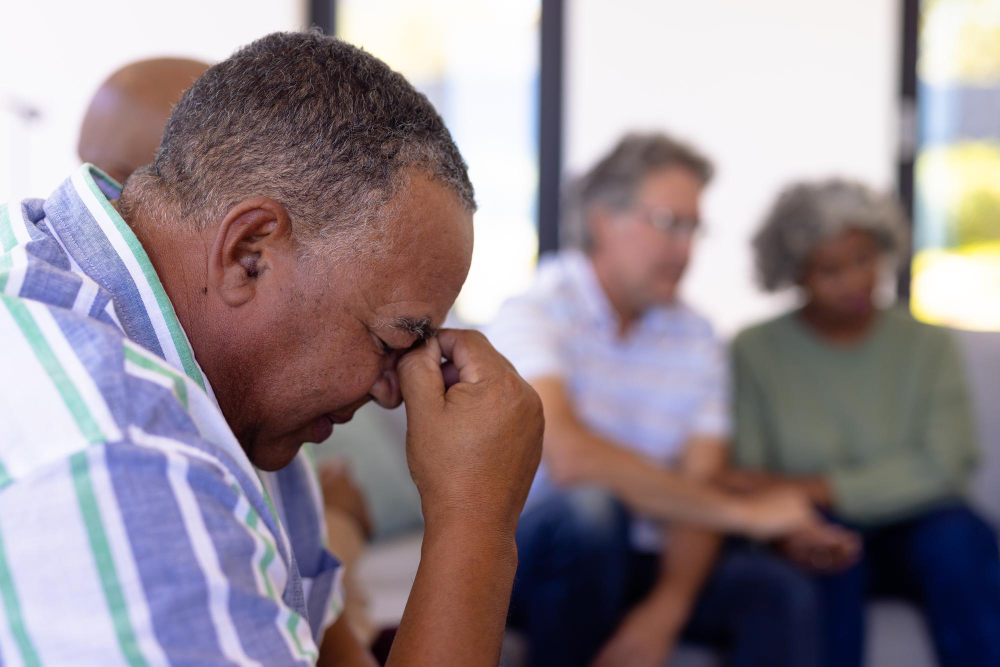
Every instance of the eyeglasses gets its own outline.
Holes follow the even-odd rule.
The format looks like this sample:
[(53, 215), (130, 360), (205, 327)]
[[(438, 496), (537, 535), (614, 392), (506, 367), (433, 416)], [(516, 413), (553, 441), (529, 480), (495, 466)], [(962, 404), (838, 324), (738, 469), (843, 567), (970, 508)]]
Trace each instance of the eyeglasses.
[(690, 240), (705, 235), (705, 230), (700, 220), (691, 218), (680, 218), (668, 209), (656, 209), (649, 207), (637, 208), (637, 214), (647, 223), (671, 237), (680, 240)]

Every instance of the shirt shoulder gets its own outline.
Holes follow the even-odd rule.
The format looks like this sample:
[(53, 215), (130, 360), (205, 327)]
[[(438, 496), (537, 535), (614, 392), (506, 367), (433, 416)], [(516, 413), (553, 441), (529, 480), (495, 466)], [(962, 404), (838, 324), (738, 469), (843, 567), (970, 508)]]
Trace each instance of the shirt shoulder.
[(34, 470), (63, 459), (95, 445), (127, 442), (135, 430), (165, 438), (196, 441), (208, 457), (224, 462), (232, 470), (241, 469), (233, 437), (208, 396), (178, 369), (126, 338), (120, 330), (79, 313), (29, 299), (0, 295), (0, 365), (19, 381), (0, 383), (0, 398), (5, 428), (0, 431), (0, 465), (8, 482), (32, 475)]
[(3, 294), (0, 298), (0, 364), (9, 380), (0, 383), (0, 396), (5, 428), (0, 431), (0, 463), (12, 479), (28, 473), (34, 468), (91, 445), (122, 440), (125, 422), (124, 401), (108, 401), (109, 396), (127, 397), (121, 373), (122, 343), (120, 332), (73, 312), (30, 299)]
[(954, 338), (954, 332), (947, 328), (918, 320), (904, 307), (898, 306), (886, 310), (883, 314), (885, 321), (886, 330), (890, 337), (896, 341), (903, 339), (909, 339), (921, 346), (938, 347), (951, 345)]
[(587, 325), (579, 282), (574, 273), (579, 273), (579, 263), (587, 261), (582, 255), (571, 251), (565, 251), (542, 261), (529, 291), (506, 300), (491, 324), (484, 328), (484, 332), (497, 350), (509, 360), (523, 377), (530, 379), (546, 376), (563, 376), (567, 373), (566, 344), (569, 337), (585, 331)]
[(49, 204), (62, 211), (56, 203), (33, 198), (0, 206), (0, 294), (33, 301), (80, 314), (114, 327), (120, 327), (112, 302), (111, 294), (86, 274), (67, 250), (63, 240), (56, 234), (46, 213), (46, 208)]
[(788, 312), (745, 328), (737, 334), (733, 340), (732, 347), (735, 354), (741, 354), (752, 355), (781, 341), (787, 338), (790, 333), (792, 313)]
[(521, 342), (529, 343), (561, 337), (569, 327), (574, 326), (582, 314), (580, 287), (574, 275), (574, 264), (584, 260), (575, 253), (564, 252), (543, 260), (529, 289), (525, 292), (507, 299), (494, 319), (483, 331), (497, 346), (517, 345)]
[(684, 301), (679, 301), (665, 310), (672, 325), (680, 334), (696, 338), (719, 341), (714, 326), (709, 319)]
[(564, 252), (552, 257), (542, 260), (532, 283), (528, 290), (507, 300), (502, 307), (498, 318), (511, 314), (519, 315), (528, 312), (555, 319), (570, 317), (578, 312), (581, 298), (579, 282), (575, 274), (579, 269), (576, 265), (585, 260), (575, 253)]

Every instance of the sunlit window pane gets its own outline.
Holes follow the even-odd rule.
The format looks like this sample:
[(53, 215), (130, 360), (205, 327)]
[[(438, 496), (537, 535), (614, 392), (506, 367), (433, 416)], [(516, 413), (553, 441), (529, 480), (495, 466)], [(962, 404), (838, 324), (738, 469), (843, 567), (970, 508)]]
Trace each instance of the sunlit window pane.
[(915, 168), (915, 250), (911, 301), (914, 314), (925, 321), (971, 329), (1000, 330), (1000, 0), (924, 0), (922, 7), (918, 61), (920, 145)]
[(490, 321), (505, 298), (526, 289), (533, 274), (537, 253), (536, 205), (538, 174), (537, 128), (540, 0), (515, 0), (500, 2), (481, 0), (337, 0), (337, 35), (377, 56), (404, 75), (433, 102), (445, 120), (469, 166), (479, 206), (475, 219), (475, 250), (470, 274), (456, 305), (457, 315), (471, 325)]

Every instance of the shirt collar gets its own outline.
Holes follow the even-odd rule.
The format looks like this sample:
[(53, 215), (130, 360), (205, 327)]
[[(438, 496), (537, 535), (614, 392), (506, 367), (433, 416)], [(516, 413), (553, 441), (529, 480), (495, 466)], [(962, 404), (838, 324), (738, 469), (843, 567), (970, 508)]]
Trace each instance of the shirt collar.
[(565, 269), (578, 294), (579, 301), (587, 315), (596, 323), (605, 326), (617, 326), (617, 317), (604, 290), (599, 281), (590, 258), (580, 250), (566, 250), (562, 257)]
[[(602, 326), (618, 328), (619, 323), (618, 318), (597, 276), (592, 262), (586, 254), (578, 250), (568, 250), (561, 253), (565, 268), (577, 290), (583, 309), (594, 322)], [(683, 307), (679, 301), (669, 305), (651, 307), (644, 312), (635, 325), (635, 329), (642, 331), (668, 332), (678, 313)]]
[[(192, 347), (150, 259), (132, 230), (109, 201), (120, 197), (122, 186), (92, 164), (84, 164), (57, 190), (52, 199), (65, 200), (71, 219), (59, 219), (66, 215), (62, 206), (47, 206), (46, 214), (61, 236), (72, 235), (74, 242), (67, 244), (67, 250), (84, 269), (95, 264), (95, 258), (82, 256), (84, 251), (103, 249), (103, 257), (96, 257), (104, 274), (99, 283), (111, 292), (118, 315), (129, 338), (159, 354), (168, 362), (180, 369), (217, 403), (208, 379), (195, 359)], [(90, 216), (80, 215), (84, 208)], [(112, 261), (116, 255), (120, 262)]]

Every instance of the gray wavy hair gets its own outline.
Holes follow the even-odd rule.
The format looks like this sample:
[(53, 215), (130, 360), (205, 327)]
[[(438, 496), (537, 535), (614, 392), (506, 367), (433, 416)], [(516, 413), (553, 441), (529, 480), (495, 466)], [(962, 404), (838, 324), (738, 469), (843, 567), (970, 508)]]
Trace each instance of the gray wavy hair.
[(123, 211), (134, 205), (169, 207), (174, 214), (198, 228), (220, 218), (234, 205), (250, 197), (267, 196), (279, 201), (288, 211), (299, 239), (358, 238), (358, 232), (384, 216), (384, 206), (406, 182), (406, 167), (417, 167), (455, 192), (466, 209), (474, 212), (476, 205), (466, 165), (444, 123), (427, 98), (376, 57), (337, 39), (309, 31), (270, 34), (244, 47), (209, 70), (188, 89), (172, 113), (153, 164), (143, 167), (127, 181), (122, 197)]
[(565, 190), (560, 242), (565, 246), (590, 249), (589, 213), (595, 205), (601, 205), (615, 211), (626, 211), (634, 202), (635, 195), (644, 177), (653, 172), (673, 167), (688, 169), (706, 186), (715, 172), (712, 163), (696, 149), (663, 133), (631, 133), (624, 136), (611, 151)]
[(870, 233), (877, 241), (884, 254), (899, 261), (908, 242), (908, 227), (904, 213), (895, 197), (877, 192), (861, 183), (842, 179), (831, 179), (823, 181), (795, 183), (782, 191), (753, 240), (759, 281), (766, 290), (773, 291), (797, 284), (800, 279), (810, 252), (820, 243), (833, 238), (850, 229), (857, 229)]

